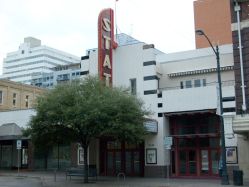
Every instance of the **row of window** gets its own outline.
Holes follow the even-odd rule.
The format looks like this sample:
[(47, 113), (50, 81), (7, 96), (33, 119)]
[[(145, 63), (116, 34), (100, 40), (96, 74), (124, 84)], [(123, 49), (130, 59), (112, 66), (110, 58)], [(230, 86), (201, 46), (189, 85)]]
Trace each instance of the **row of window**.
[[(49, 64), (54, 66), (58, 66), (58, 64), (50, 61), (44, 60), (36, 60), (38, 61), (34, 61), (27, 63), (18, 64), (10, 65), (12, 66), (6, 65), (4, 63), (4, 69), (10, 69), (19, 67), (23, 67), (25, 64), (25, 66), (32, 65), (36, 64), (43, 63)], [(22, 71), (24, 70), (20, 70), (18, 71)]]
[(79, 76), (80, 74), (80, 72), (76, 72), (72, 73), (72, 76)]
[[(32, 83), (36, 84), (49, 81), (53, 80), (54, 77), (52, 76), (48, 76), (46, 77), (34, 79), (33, 78)], [(59, 75), (58, 74), (57, 79), (63, 79), (63, 78), (67, 79), (69, 78), (69, 74), (61, 74), (63, 75)], [(72, 75), (72, 77), (75, 77), (80, 76), (80, 72), (73, 72)]]
[[(186, 88), (199, 87), (205, 87), (206, 85), (206, 79), (195, 79), (197, 80), (193, 80), (181, 81), (180, 84), (180, 88), (182, 89)], [(134, 78), (135, 79), (130, 79), (130, 84), (131, 94), (136, 95), (136, 79)]]
[[(17, 93), (13, 93), (12, 96), (12, 103), (13, 107), (15, 107), (17, 102)], [(28, 108), (29, 106), (29, 95), (26, 95), (25, 98), (25, 107)], [(3, 92), (4, 91), (0, 90), (0, 104), (3, 104)]]
[(5, 75), (10, 74), (17, 73), (25, 71), (36, 70), (39, 68), (42, 69), (46, 69), (50, 70), (50, 68), (45, 66), (39, 66), (41, 67), (36, 67), (24, 69), (15, 71), (8, 72), (4, 73)]
[(45, 57), (56, 60), (67, 63), (67, 64), (71, 64), (72, 63), (71, 61), (67, 61), (63, 59), (56, 57), (46, 54), (39, 54), (41, 55), (36, 55), (22, 58), (11, 60), (7, 60), (4, 62), (9, 63), (16, 62), (18, 61), (30, 59), (42, 57)]
[(182, 89), (186, 88), (199, 87), (205, 87), (206, 85), (206, 79), (197, 79), (195, 80), (191, 80), (181, 81), (180, 84), (180, 88)]
[(53, 85), (53, 83), (32, 83), (30, 84), (34, 86), (46, 88), (54, 86)]
[[(180, 84), (180, 88), (182, 89), (186, 88), (199, 87), (205, 87), (206, 85), (206, 79), (195, 79), (197, 80), (193, 80), (181, 81)], [(131, 94), (136, 95), (136, 79), (130, 79), (130, 84)]]

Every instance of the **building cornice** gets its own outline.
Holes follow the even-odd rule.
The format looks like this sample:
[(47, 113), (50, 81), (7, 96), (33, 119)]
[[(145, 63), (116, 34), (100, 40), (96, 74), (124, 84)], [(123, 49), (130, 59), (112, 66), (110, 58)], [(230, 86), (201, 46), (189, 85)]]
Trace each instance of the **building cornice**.
[(239, 116), (241, 115), (236, 115), (233, 120), (233, 128), (234, 132), (240, 134), (249, 133), (249, 115), (245, 115)]
[[(217, 72), (217, 68), (210, 68), (208, 69), (202, 69), (190, 71), (178, 72), (168, 74), (169, 77), (171, 78), (176, 77), (187, 76), (192, 75), (203, 74)], [(234, 68), (234, 66), (224, 66), (226, 67), (221, 67), (221, 71), (226, 71), (233, 70)]]

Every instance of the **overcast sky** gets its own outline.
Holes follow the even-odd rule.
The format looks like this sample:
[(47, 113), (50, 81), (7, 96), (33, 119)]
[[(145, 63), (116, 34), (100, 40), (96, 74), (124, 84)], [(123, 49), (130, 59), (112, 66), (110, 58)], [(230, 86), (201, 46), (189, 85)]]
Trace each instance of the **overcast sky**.
[[(3, 58), (6, 57), (6, 53), (16, 51), (23, 41), (24, 37), (31, 36), (40, 39), (44, 45), (61, 50), (79, 56), (85, 55), (85, 50), (97, 47), (97, 21), (98, 15), (101, 9), (110, 7), (114, 9), (115, 5), (115, 0), (0, 0), (0, 75), (2, 72), (2, 66)], [(160, 50), (167, 53), (194, 49), (195, 45), (194, 34), (194, 25), (193, 0), (119, 0), (116, 4), (116, 15), (118, 28), (118, 32), (128, 34), (137, 39), (146, 43), (153, 43)]]

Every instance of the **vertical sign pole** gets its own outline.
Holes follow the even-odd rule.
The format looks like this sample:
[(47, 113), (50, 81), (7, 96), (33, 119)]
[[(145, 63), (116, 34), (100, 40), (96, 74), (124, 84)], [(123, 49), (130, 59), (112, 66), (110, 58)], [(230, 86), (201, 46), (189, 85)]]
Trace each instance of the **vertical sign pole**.
[(171, 151), (171, 147), (173, 143), (173, 137), (169, 136), (166, 136), (164, 139), (164, 145), (166, 150), (168, 150), (169, 159), (168, 160), (166, 165), (167, 169), (166, 167), (167, 171), (167, 186), (169, 186), (170, 169), (170, 163)]
[[(167, 186), (169, 187), (169, 183), (170, 171), (170, 161), (171, 160), (169, 160), (167, 166)], [(170, 149), (168, 150), (169, 152), (169, 159), (170, 159)], [(171, 147), (171, 146), (170, 145), (170, 147)]]
[(19, 172), (19, 168), (20, 158), (19, 157), (20, 157), (19, 153), (20, 155), (20, 150), (19, 148), (17, 154), (18, 154), (18, 164), (17, 162), (18, 168), (18, 177), (20, 173)]
[(18, 175), (19, 177), (19, 173), (20, 161), (20, 151), (22, 148), (22, 140), (18, 140), (16, 141), (17, 155), (17, 163), (18, 171)]

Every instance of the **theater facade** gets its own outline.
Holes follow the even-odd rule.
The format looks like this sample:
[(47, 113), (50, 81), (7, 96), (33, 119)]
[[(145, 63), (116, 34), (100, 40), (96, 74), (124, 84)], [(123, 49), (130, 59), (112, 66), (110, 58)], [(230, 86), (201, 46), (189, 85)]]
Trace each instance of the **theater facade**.
[[(82, 71), (89, 75), (98, 75), (106, 82), (107, 86), (124, 86), (129, 88), (130, 92), (143, 100), (148, 108), (154, 112), (151, 116), (146, 117), (145, 126), (149, 133), (143, 143), (138, 145), (129, 145), (125, 142), (118, 142), (104, 139), (96, 140), (92, 149), (97, 150), (95, 157), (90, 156), (90, 164), (96, 163), (100, 175), (117, 175), (117, 173), (122, 172), (129, 176), (162, 177), (166, 177), (168, 172), (173, 177), (218, 178), (219, 174), (221, 156), (220, 141), (221, 143), (219, 112), (217, 84), (216, 63), (215, 56), (211, 48), (207, 48), (168, 54), (159, 51), (154, 45), (141, 42), (125, 34), (120, 34), (113, 38), (113, 11), (107, 8), (99, 17), (98, 29), (99, 45), (98, 49), (88, 50), (86, 56), (82, 57), (81, 65)], [(222, 83), (225, 131), (225, 140), (227, 153), (227, 164), (229, 173), (238, 166), (237, 155), (237, 138), (232, 129), (232, 119), (235, 113), (234, 68), (233, 60), (232, 45), (222, 45), (220, 49)], [(168, 139), (170, 139), (173, 145), (169, 146)]]
[[(100, 13), (98, 23), (98, 36), (99, 44), (97, 49), (89, 49), (81, 59), (81, 66), (82, 78), (88, 75), (99, 75), (101, 79), (105, 81), (107, 86), (122, 86), (127, 87), (130, 93), (142, 99), (146, 107), (154, 113), (145, 117), (144, 125), (149, 133), (142, 144), (129, 144), (125, 142), (118, 142), (112, 139), (102, 138), (92, 141), (89, 148), (89, 165), (97, 168), (98, 174), (105, 176), (115, 176), (121, 172), (128, 176), (151, 177), (166, 177), (168, 173), (171, 177), (212, 178), (218, 178), (219, 174), (221, 155), (220, 143), (221, 139), (220, 131), (219, 108), (218, 102), (219, 98), (217, 87), (216, 61), (215, 56), (211, 48), (206, 48), (175, 53), (166, 54), (155, 48), (154, 44), (147, 44), (122, 33), (114, 37), (113, 14), (112, 9), (105, 9)], [(228, 170), (230, 174), (232, 169), (238, 167), (237, 138), (232, 129), (232, 119), (235, 113), (234, 69), (232, 45), (222, 45), (220, 49), (221, 72), (224, 113), (225, 139)], [(50, 167), (57, 167), (62, 168), (83, 166), (83, 152), (81, 147), (76, 143), (66, 146), (60, 145), (51, 152), (53, 164), (49, 161)], [(44, 163), (42, 159), (34, 158), (28, 168), (37, 168), (40, 162)]]

